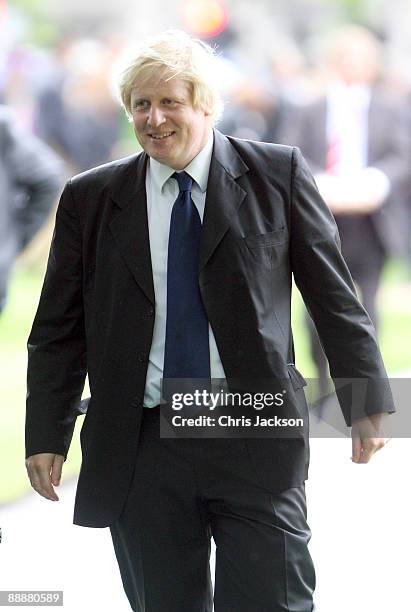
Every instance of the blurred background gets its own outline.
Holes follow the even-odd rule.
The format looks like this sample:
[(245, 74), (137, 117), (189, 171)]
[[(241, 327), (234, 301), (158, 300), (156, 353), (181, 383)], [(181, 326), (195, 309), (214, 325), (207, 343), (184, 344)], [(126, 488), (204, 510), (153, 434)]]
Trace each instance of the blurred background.
[[(132, 130), (116, 99), (115, 80), (123, 57), (145, 36), (170, 28), (181, 28), (216, 47), (220, 65), (219, 76), (225, 102), (224, 116), (217, 127), (224, 133), (240, 137), (299, 146), (310, 165), (320, 190), (335, 216), (341, 235), (342, 249), (363, 303), (375, 323), (388, 372), (394, 377), (407, 377), (411, 371), (411, 6), (410, 0), (197, 0), (122, 0), (57, 2), (52, 0), (0, 0), (0, 498), (1, 524), (21, 529), (29, 515), (39, 530), (40, 520), (61, 521), (58, 530), (71, 528), (71, 505), (51, 515), (48, 503), (31, 493), (24, 466), (24, 430), (26, 343), (39, 298), (59, 195), (68, 177), (99, 164), (139, 151)], [(307, 495), (313, 498), (311, 524), (317, 531), (317, 567), (328, 553), (336, 556), (335, 547), (328, 550), (323, 526), (347, 500), (362, 495), (374, 524), (371, 546), (377, 546), (374, 528), (388, 546), (386, 533), (378, 532), (385, 513), (399, 512), (398, 488), (388, 493), (402, 467), (401, 440), (388, 456), (376, 458), (367, 475), (349, 464), (350, 443), (346, 440), (313, 441), (311, 472), (314, 478)], [(318, 377), (318, 409), (329, 386), (326, 360), (297, 290), (293, 291), (293, 317), (298, 367), (306, 377)], [(386, 610), (384, 592), (392, 611), (405, 609), (399, 594), (401, 563), (397, 563), (392, 585), (383, 570), (399, 555), (395, 537), (392, 550), (383, 552), (384, 564), (379, 566), (381, 590), (370, 607), (360, 604), (369, 572), (355, 586), (356, 602), (349, 610)], [(352, 563), (352, 553), (347, 547), (334, 574), (329, 564), (322, 565), (322, 602), (318, 612), (346, 610), (353, 591), (347, 590), (339, 604), (326, 605), (327, 596), (346, 570), (345, 558)], [(63, 477), (70, 501), (81, 461), (78, 432), (83, 420), (79, 418)], [(34, 587), (18, 579), (21, 569), (17, 560), (0, 588), (66, 588), (68, 583), (51, 584), (46, 580)], [(323, 491), (325, 477), (337, 487), (331, 496)], [(95, 534), (87, 534), (92, 546), (98, 546)], [(4, 562), (5, 538), (3, 533), (0, 561)], [(123, 598), (116, 573), (117, 597)], [(79, 598), (79, 583), (70, 586)], [(102, 597), (96, 609), (106, 609)], [(75, 610), (86, 609), (77, 600)], [(402, 602), (392, 608), (393, 597)], [(319, 514), (325, 503), (330, 510)], [(344, 532), (338, 546), (344, 547)]]

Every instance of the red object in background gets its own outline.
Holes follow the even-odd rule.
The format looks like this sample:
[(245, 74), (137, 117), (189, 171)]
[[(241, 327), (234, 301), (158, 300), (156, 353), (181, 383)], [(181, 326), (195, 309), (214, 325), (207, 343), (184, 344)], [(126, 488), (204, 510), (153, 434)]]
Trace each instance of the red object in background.
[(182, 7), (182, 17), (185, 27), (193, 34), (201, 38), (211, 38), (219, 35), (226, 27), (228, 23), (228, 12), (223, 0), (185, 0)]

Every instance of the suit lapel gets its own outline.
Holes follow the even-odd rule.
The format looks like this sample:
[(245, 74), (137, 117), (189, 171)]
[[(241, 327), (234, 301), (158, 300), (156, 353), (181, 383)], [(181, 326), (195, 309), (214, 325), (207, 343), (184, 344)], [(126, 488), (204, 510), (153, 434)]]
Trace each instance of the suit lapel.
[[(110, 229), (119, 250), (133, 277), (150, 301), (154, 304), (155, 300), (148, 229), (147, 202), (145, 184), (147, 156), (144, 152), (131, 160), (112, 190), (112, 199), (116, 207), (113, 218), (110, 223)], [(214, 145), (207, 187), (207, 191), (203, 223), (203, 230), (200, 248), (199, 271), (203, 269), (228, 229), (241, 204), (246, 196), (246, 192), (237, 184), (236, 179), (249, 169), (228, 139), (217, 130), (214, 130)]]
[(132, 160), (119, 181), (113, 186), (112, 199), (116, 206), (115, 216), (110, 223), (110, 229), (123, 258), (134, 278), (149, 300), (154, 304), (155, 300), (153, 281), (149, 238), (145, 181), (147, 157), (144, 153)]
[(249, 169), (228, 139), (217, 130), (214, 130), (214, 145), (208, 181), (204, 215), (202, 239), (200, 247), (199, 268), (200, 273), (230, 226), (232, 221), (245, 197), (246, 193), (235, 180)]

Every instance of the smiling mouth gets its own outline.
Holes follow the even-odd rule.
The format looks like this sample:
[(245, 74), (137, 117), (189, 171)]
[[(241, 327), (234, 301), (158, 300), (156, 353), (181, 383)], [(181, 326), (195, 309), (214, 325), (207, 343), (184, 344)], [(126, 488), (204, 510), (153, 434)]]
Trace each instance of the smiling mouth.
[(149, 134), (150, 138), (153, 140), (159, 141), (160, 140), (164, 140), (169, 137), (173, 135), (176, 132), (171, 131), (163, 134)]

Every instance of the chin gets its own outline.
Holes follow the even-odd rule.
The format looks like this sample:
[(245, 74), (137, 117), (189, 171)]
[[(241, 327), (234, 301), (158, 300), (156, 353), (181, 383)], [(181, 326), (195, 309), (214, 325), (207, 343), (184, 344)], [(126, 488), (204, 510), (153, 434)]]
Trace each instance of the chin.
[(168, 166), (172, 168), (175, 166), (173, 166), (173, 162), (170, 158), (162, 156), (156, 155), (151, 155), (151, 157), (160, 163)]

